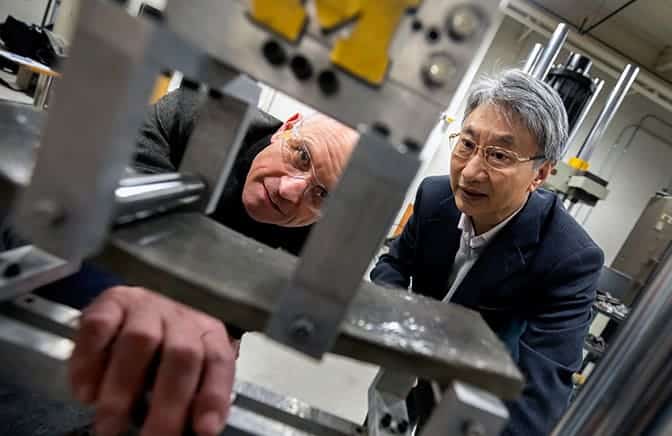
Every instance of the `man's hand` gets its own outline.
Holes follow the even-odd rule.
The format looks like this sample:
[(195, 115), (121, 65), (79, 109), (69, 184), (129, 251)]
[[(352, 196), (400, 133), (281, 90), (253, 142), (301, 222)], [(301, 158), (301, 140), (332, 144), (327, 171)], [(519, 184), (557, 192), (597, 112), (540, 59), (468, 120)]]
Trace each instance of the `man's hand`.
[[(142, 288), (116, 287), (107, 290), (84, 311), (70, 364), (70, 378), (76, 398), (84, 403), (96, 406), (95, 429), (98, 436), (117, 435), (128, 427), (133, 406), (147, 388), (148, 370), (156, 371), (148, 413), (142, 429), (142, 435), (179, 436), (187, 424), (200, 436), (214, 436), (222, 430), (228, 414), (238, 347), (238, 341), (231, 342), (223, 324), (218, 320)], [(157, 368), (155, 357), (161, 353)]]

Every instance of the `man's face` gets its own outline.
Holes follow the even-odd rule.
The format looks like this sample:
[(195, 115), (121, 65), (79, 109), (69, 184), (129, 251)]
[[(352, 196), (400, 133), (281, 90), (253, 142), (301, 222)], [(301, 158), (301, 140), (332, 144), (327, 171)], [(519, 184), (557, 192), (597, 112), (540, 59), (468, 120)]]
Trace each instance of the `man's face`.
[[(340, 177), (359, 137), (356, 131), (334, 120), (322, 115), (311, 116), (305, 120), (298, 114), (286, 121), (271, 139), (271, 144), (259, 153), (253, 161), (243, 189), (242, 201), (249, 215), (257, 221), (287, 227), (298, 227), (312, 224), (320, 217), (319, 208)], [(301, 123), (300, 129), (292, 130), (297, 123)]]
[[(529, 194), (537, 188), (547, 177), (551, 167), (550, 162), (545, 162), (537, 169), (532, 161), (517, 163), (508, 168), (495, 170), (487, 166), (480, 151), (467, 159), (462, 159), (453, 155), (451, 159), (451, 184), (458, 209), (472, 218), (478, 233), (486, 231), (505, 219), (523, 205)], [(482, 146), (498, 146), (514, 151), (521, 157), (526, 158), (541, 154), (535, 138), (517, 117), (508, 115), (503, 109), (491, 104), (486, 104), (478, 107), (465, 119), (462, 130), (462, 137), (474, 144)]]

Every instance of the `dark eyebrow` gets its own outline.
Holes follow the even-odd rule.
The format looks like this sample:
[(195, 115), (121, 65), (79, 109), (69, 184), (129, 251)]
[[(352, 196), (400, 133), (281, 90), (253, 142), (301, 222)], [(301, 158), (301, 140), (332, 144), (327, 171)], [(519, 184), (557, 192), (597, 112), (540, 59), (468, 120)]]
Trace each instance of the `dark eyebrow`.
[[(506, 135), (493, 135), (493, 143), (488, 145), (499, 145), (506, 146), (510, 147), (510, 146), (514, 145), (515, 141), (513, 135), (504, 134)], [(471, 126), (467, 126), (463, 129), (462, 133), (474, 138), (478, 136), (474, 130)]]

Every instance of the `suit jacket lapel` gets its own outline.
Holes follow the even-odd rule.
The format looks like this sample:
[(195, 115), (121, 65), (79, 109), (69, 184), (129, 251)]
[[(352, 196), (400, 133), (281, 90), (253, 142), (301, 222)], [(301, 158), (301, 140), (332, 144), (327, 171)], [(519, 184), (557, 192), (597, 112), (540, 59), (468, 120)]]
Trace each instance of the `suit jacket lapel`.
[(483, 251), (453, 296), (451, 301), (470, 307), (475, 307), (487, 291), (495, 288), (497, 284), (505, 280), (512, 275), (523, 270), (540, 239), (541, 228), (545, 214), (543, 211), (547, 205), (545, 200), (535, 192), (531, 195), (523, 209), (503, 228)]

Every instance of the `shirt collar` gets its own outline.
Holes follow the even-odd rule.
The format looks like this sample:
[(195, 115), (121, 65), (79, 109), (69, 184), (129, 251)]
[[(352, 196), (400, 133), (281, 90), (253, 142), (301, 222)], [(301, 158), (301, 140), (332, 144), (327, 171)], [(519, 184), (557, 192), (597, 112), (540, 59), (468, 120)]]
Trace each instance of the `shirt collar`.
[(475, 236), (475, 228), (474, 230), (472, 219), (463, 213), (462, 212), (458, 223), (458, 227), (462, 232), (462, 236), (468, 244), (471, 249), (476, 249), (481, 248), (488, 244), (522, 209), (524, 205), (523, 205), (508, 217), (486, 232), (481, 234), (482, 235)]

